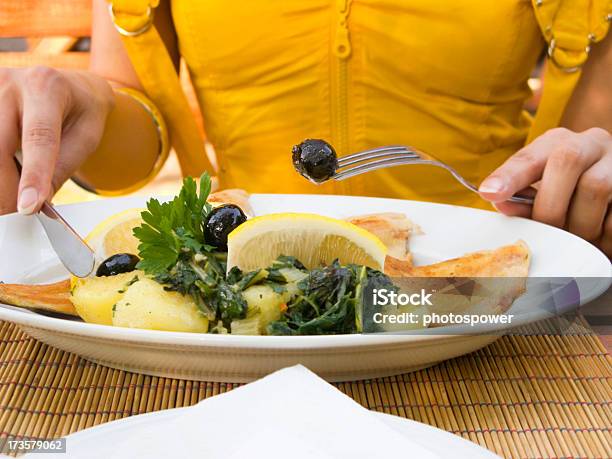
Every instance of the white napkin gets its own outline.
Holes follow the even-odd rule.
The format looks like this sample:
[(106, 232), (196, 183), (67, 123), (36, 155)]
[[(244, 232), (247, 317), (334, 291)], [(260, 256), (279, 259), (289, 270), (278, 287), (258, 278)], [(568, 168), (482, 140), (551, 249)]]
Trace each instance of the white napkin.
[[(252, 458), (363, 458), (416, 457), (422, 459), (432, 459), (438, 456), (389, 427), (374, 415), (303, 366), (299, 365), (278, 371), (255, 382), (203, 401), (163, 424), (135, 426), (116, 446), (114, 458), (144, 459), (177, 457), (182, 458), (192, 457), (233, 459)], [(91, 458), (96, 457), (96, 446), (91, 444)], [(70, 453), (70, 436), (66, 445)]]

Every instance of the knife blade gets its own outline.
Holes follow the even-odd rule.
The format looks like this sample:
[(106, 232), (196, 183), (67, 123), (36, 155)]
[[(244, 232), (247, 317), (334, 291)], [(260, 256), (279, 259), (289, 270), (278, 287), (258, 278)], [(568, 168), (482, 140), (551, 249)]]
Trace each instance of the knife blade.
[[(35, 214), (37, 218), (44, 230), (53, 248), (63, 265), (74, 275), (81, 278), (86, 277), (92, 273), (95, 265), (95, 255), (92, 249), (88, 245), (49, 202), (45, 201), (40, 211)], [(16, 156), (15, 159), (18, 171), (21, 175), (21, 165)]]

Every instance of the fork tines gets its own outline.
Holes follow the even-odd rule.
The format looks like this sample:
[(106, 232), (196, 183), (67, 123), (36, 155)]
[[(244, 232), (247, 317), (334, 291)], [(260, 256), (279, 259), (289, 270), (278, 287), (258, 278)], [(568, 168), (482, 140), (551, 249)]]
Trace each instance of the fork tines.
[(369, 171), (396, 165), (405, 164), (408, 162), (421, 160), (420, 155), (405, 146), (397, 145), (392, 146), (388, 146), (367, 150), (339, 158), (338, 163), (339, 169), (333, 177), (335, 180), (342, 180)]

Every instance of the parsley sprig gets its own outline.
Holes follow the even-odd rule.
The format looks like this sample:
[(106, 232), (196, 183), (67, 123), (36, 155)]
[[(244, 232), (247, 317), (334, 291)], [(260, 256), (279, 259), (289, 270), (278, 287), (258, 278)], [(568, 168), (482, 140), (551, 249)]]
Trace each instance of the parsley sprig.
[(156, 199), (150, 199), (147, 204), (147, 210), (141, 214), (144, 222), (141, 226), (134, 229), (134, 235), (140, 241), (139, 248), (141, 260), (137, 267), (153, 277), (164, 274), (177, 263), (180, 255), (189, 252), (193, 254), (213, 251), (213, 247), (207, 245), (204, 238), (203, 225), (212, 208), (207, 199), (211, 189), (210, 176), (206, 173), (201, 176), (199, 183), (199, 193), (195, 180), (190, 177), (184, 178), (182, 190), (172, 201), (161, 203)]

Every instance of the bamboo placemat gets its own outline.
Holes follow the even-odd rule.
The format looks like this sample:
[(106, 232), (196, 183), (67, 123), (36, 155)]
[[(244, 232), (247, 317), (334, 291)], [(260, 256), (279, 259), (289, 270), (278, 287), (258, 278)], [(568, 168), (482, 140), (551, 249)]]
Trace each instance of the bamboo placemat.
[[(526, 335), (504, 337), (484, 349), (415, 373), (357, 382), (337, 383), (338, 388), (368, 408), (426, 423), (462, 436), (491, 450), (504, 457), (606, 458), (612, 456), (611, 432), (612, 428), (612, 359), (583, 320), (579, 319), (562, 335), (552, 335), (545, 325), (531, 326)], [(43, 439), (56, 438), (94, 425), (137, 414), (164, 409), (192, 405), (205, 398), (233, 389), (238, 384), (187, 381), (148, 376), (111, 369), (92, 363), (34, 340), (9, 323), (0, 322), (0, 440), (8, 438)]]

